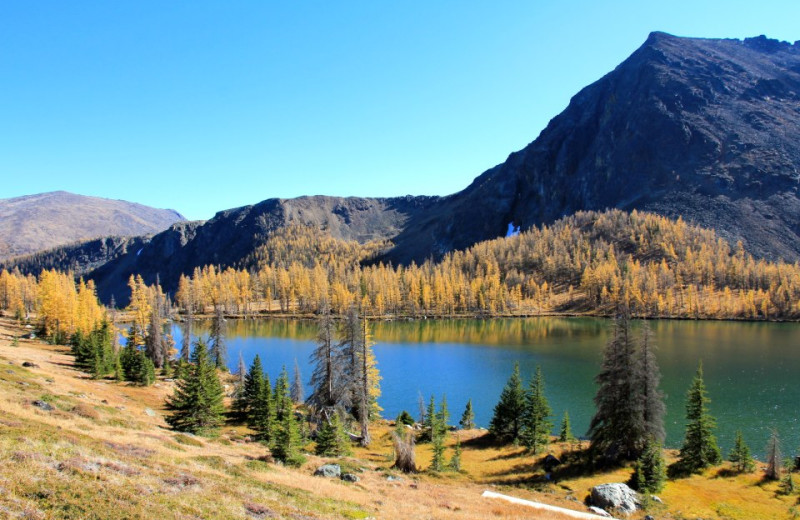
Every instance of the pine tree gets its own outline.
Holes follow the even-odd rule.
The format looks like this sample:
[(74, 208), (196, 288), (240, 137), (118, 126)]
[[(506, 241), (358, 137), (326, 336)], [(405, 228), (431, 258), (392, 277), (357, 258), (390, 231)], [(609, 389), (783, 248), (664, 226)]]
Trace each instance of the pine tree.
[(221, 306), (217, 305), (215, 309), (215, 314), (211, 326), (210, 342), (211, 358), (212, 363), (220, 370), (226, 370), (226, 363), (227, 349), (225, 341), (226, 331), (226, 323), (223, 315)]
[(489, 431), (497, 438), (505, 441), (518, 442), (520, 438), (522, 414), (525, 406), (525, 394), (520, 376), (519, 364), (515, 363), (513, 371), (502, 392), (498, 402), (494, 409), (494, 414), (490, 424)]
[(435, 399), (433, 395), (431, 396), (423, 424), (423, 433), (422, 438), (425, 440), (433, 440), (434, 432), (437, 422)]
[(292, 402), (289, 393), (289, 378), (287, 370), (285, 366), (283, 366), (275, 385), (273, 393), (273, 399), (275, 411), (275, 417), (279, 424), (282, 424), (286, 415), (292, 413)]
[(788, 471), (781, 481), (780, 487), (779, 489), (781, 494), (786, 495), (791, 495), (795, 493), (795, 486), (792, 473)]
[[(446, 426), (442, 420), (446, 415), (446, 409), (440, 407), (439, 413), (429, 411), (433, 418), (431, 428), (432, 455), (431, 470), (437, 472), (444, 470), (445, 466), (445, 458)], [(443, 401), (445, 408), (447, 403)]]
[(186, 317), (181, 325), (181, 330), (182, 336), (181, 341), (180, 360), (188, 363), (190, 359), (191, 349), (191, 340), (193, 320), (193, 316), (190, 308), (189, 307)]
[(244, 382), (237, 393), (232, 406), (235, 413), (241, 418), (247, 421), (251, 427), (254, 423), (252, 412), (256, 402), (263, 391), (264, 379), (263, 369), (260, 357), (257, 353), (249, 370), (244, 376)]
[(296, 404), (301, 404), (304, 400), (304, 390), (299, 366), (297, 361), (295, 358), (294, 372), (293, 381), (290, 394), (291, 394), (291, 400)]
[(467, 403), (459, 424), (460, 428), (464, 430), (470, 430), (475, 428), (474, 419), (474, 413), (471, 399), (469, 399)]
[(309, 404), (325, 416), (335, 413), (330, 410), (336, 406), (345, 407), (345, 377), (346, 371), (344, 365), (345, 357), (340, 354), (338, 346), (334, 344), (334, 323), (330, 311), (330, 307), (324, 302), (317, 323), (318, 330), (317, 339), (317, 345), (310, 357), (313, 370), (310, 383), (312, 388), (312, 392), (308, 400)]
[(719, 464), (722, 459), (713, 431), (716, 423), (713, 417), (709, 414), (708, 407), (710, 400), (707, 395), (703, 378), (702, 362), (700, 364), (687, 396), (686, 415), (688, 422), (684, 442), (681, 448), (679, 461), (680, 467), (690, 472), (698, 472), (710, 466)]
[(328, 421), (323, 421), (317, 433), (315, 453), (320, 456), (338, 457), (350, 454), (349, 438), (346, 433), (343, 426), (338, 413), (334, 412)]
[(249, 423), (252, 428), (259, 433), (260, 438), (267, 442), (273, 440), (274, 429), (277, 423), (276, 414), (276, 405), (268, 374), (263, 374), (262, 384), (259, 392), (254, 396), (254, 400), (249, 413), (250, 419)]
[(559, 442), (573, 442), (575, 439), (571, 429), (570, 418), (567, 410), (565, 412), (561, 423), (559, 437)]
[(185, 378), (178, 380), (173, 396), (167, 402), (168, 407), (172, 412), (165, 420), (178, 431), (185, 431), (193, 433), (200, 433), (215, 429), (222, 424), (224, 411), (223, 398), (223, 390), (214, 366), (209, 360), (206, 346), (202, 341), (198, 341), (193, 352), (192, 363)]
[(773, 429), (767, 447), (767, 467), (765, 471), (765, 478), (772, 480), (780, 480), (783, 472), (783, 464), (779, 437), (777, 431)]
[(656, 440), (651, 437), (646, 443), (641, 456), (637, 460), (634, 465), (634, 472), (631, 478), (631, 483), (634, 488), (641, 493), (656, 493), (662, 490), (666, 481), (666, 465), (663, 457), (661, 444)]
[(649, 325), (645, 320), (642, 326), (638, 352), (635, 361), (635, 371), (636, 375), (634, 383), (641, 400), (641, 404), (643, 432), (646, 437), (653, 439), (659, 443), (663, 443), (665, 438), (664, 417), (666, 410), (662, 393), (659, 387), (661, 376), (655, 354), (655, 345)]
[(271, 451), (274, 458), (281, 461), (286, 465), (296, 467), (302, 465), (306, 460), (300, 451), (301, 441), (296, 418), (291, 410), (285, 414), (280, 422), (275, 435), (274, 445)]
[(165, 360), (162, 344), (162, 330), (160, 298), (155, 297), (151, 303), (151, 307), (150, 318), (148, 326), (148, 332), (145, 341), (145, 352), (147, 356), (153, 363), (155, 368), (162, 368), (164, 364)]
[(446, 394), (443, 394), (437, 418), (441, 427), (445, 430), (447, 430), (450, 416), (446, 396)]
[(739, 473), (751, 472), (755, 470), (755, 464), (751, 454), (750, 449), (745, 442), (741, 431), (737, 429), (734, 445), (729, 454), (728, 460), (733, 463), (734, 469)]
[(549, 438), (552, 428), (552, 423), (549, 419), (551, 412), (549, 404), (544, 393), (544, 378), (538, 365), (534, 377), (531, 381), (529, 390), (525, 397), (525, 406), (522, 417), (522, 429), (520, 437), (523, 445), (535, 454), (539, 453), (540, 449), (549, 443)]

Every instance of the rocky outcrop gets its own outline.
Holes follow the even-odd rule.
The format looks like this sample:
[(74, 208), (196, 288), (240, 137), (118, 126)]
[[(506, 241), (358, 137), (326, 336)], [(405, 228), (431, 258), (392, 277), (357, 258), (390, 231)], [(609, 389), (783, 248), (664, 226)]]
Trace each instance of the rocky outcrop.
[(635, 512), (640, 505), (639, 501), (638, 494), (624, 483), (611, 483), (596, 486), (591, 489), (591, 504), (605, 510), (617, 510), (627, 514)]
[(326, 464), (319, 467), (314, 473), (315, 476), (320, 476), (330, 478), (341, 478), (341, 467), (337, 464)]

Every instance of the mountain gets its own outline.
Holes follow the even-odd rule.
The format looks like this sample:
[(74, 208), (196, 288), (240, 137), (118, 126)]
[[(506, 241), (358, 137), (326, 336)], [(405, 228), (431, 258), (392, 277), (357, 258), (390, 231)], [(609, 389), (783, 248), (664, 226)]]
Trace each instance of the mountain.
[[(108, 262), (91, 272), (104, 298), (115, 292), (119, 302), (128, 275), (138, 271), (151, 283), (158, 273), (166, 289), (174, 291), (179, 275), (205, 264), (245, 267), (255, 248), (274, 230), (291, 223), (309, 224), (340, 238), (362, 241), (391, 240), (393, 246), (378, 258), (395, 264), (434, 258), (507, 233), (510, 223), (525, 229), (549, 223), (579, 210), (638, 209), (684, 219), (716, 231), (722, 237), (733, 243), (741, 241), (746, 250), (760, 258), (800, 261), (800, 200), (797, 192), (800, 181), (800, 42), (791, 44), (761, 37), (742, 40), (683, 38), (657, 32), (617, 68), (575, 95), (562, 113), (554, 117), (535, 141), (475, 179), (464, 191), (446, 197), (358, 198), (316, 197), (266, 200), (256, 205), (224, 211), (205, 223), (179, 223), (135, 248), (114, 248)], [(67, 256), (100, 258), (79, 247)]]
[(404, 261), (453, 249), (461, 249), (477, 241), (503, 234), (511, 221), (525, 229), (581, 210), (640, 209), (689, 220), (713, 229), (731, 242), (741, 241), (750, 253), (770, 259), (800, 260), (800, 202), (797, 191), (800, 180), (800, 41), (793, 45), (761, 37), (740, 40), (683, 38), (653, 32), (644, 44), (613, 71), (575, 95), (566, 109), (552, 120), (536, 140), (503, 163), (481, 174), (467, 189), (448, 198), (409, 224), (397, 238), (391, 258)]
[(78, 195), (62, 191), (46, 193), (0, 200), (0, 260), (32, 253), (77, 241), (114, 235), (119, 236), (133, 236), (161, 232), (175, 222), (186, 220), (175, 210), (153, 208), (130, 202)]

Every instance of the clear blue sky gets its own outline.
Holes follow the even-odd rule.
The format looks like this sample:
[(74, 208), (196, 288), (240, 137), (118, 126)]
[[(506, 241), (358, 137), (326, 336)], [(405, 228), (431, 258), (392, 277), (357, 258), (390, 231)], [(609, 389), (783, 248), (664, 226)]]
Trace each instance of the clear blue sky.
[(448, 194), (464, 188), (474, 177), (532, 141), (579, 89), (601, 77), (636, 49), (654, 29), (684, 36), (740, 38), (762, 34), (788, 41), (800, 40), (800, 1), (555, 1), (543, 0), (475, 2), (461, 1), (266, 2), (62, 1), (4, 0), (0, 5), (0, 199), (58, 189), (176, 209), (193, 219), (208, 218), (218, 210), (257, 202), (266, 198), (308, 194), (390, 196), (409, 194)]

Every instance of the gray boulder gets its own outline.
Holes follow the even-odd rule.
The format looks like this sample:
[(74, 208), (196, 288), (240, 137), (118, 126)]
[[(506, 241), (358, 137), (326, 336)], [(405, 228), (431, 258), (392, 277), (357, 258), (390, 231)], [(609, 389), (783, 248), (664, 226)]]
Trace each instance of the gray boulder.
[(633, 513), (639, 507), (640, 503), (637, 493), (625, 484), (621, 483), (610, 483), (596, 486), (591, 489), (591, 503), (594, 505), (606, 510), (611, 509), (615, 509), (627, 514)]
[(36, 407), (46, 411), (50, 411), (54, 410), (54, 407), (45, 401), (39, 400), (35, 400), (32, 404)]
[(352, 483), (358, 482), (360, 481), (360, 477), (352, 473), (345, 473), (341, 475), (341, 480), (348, 482), (354, 482)]
[(316, 476), (320, 476), (330, 478), (337, 478), (341, 477), (341, 467), (337, 464), (325, 464), (317, 469), (314, 474)]
[(608, 518), (612, 518), (612, 516), (606, 511), (596, 506), (589, 506), (589, 510), (593, 513), (599, 516)]

